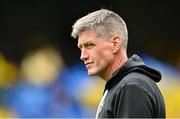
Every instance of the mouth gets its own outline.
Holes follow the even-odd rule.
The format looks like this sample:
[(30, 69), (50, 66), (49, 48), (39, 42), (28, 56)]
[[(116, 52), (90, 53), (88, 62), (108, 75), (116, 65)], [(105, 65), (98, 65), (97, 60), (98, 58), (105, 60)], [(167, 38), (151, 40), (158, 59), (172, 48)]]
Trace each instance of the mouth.
[(86, 68), (90, 68), (90, 66), (94, 63), (92, 62), (87, 62), (86, 64), (85, 62)]

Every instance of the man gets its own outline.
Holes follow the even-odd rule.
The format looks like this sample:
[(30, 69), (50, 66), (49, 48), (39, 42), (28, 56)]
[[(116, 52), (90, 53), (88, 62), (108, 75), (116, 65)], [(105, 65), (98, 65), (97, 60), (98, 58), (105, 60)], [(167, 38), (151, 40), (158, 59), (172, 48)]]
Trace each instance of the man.
[(155, 82), (159, 82), (161, 78), (160, 72), (145, 65), (140, 57), (136, 55), (134, 55), (128, 59), (126, 51), (127, 47), (128, 38), (128, 34), (126, 25), (122, 18), (117, 14), (109, 10), (103, 9), (91, 13), (77, 20), (73, 26), (72, 37), (78, 38), (78, 46), (82, 52), (80, 57), (84, 62), (88, 71), (88, 75), (92, 76), (96, 75), (106, 81), (105, 90), (97, 111), (96, 118), (127, 118), (131, 117), (135, 118), (139, 117), (148, 118), (152, 117), (163, 118), (165, 117), (165, 107), (163, 98), (160, 91), (157, 86)]

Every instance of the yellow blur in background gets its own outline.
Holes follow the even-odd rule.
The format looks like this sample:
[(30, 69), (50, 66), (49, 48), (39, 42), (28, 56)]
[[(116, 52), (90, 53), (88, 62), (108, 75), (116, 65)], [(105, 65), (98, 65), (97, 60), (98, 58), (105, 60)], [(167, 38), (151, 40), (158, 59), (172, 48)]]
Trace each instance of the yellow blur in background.
[[(180, 118), (180, 80), (179, 82), (175, 81), (169, 81), (168, 85), (167, 87), (163, 86), (165, 87), (161, 86), (160, 88), (164, 98), (166, 107), (166, 112), (167, 118)], [(170, 78), (169, 80), (171, 80)]]

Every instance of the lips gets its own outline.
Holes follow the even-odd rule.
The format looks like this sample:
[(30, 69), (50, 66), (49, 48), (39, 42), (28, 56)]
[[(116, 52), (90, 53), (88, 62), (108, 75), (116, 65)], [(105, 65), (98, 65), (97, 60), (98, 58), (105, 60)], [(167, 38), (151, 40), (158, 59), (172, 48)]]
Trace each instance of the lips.
[(86, 64), (85, 62), (86, 68), (88, 68), (94, 63), (92, 62), (87, 62)]

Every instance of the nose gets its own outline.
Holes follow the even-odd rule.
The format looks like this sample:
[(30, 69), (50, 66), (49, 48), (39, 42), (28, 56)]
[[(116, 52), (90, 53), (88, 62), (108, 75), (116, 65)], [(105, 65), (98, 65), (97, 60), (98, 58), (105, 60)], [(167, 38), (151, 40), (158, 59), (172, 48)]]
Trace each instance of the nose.
[(87, 59), (88, 59), (88, 54), (86, 50), (82, 49), (81, 52), (81, 54), (80, 59), (84, 61)]

